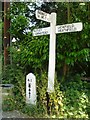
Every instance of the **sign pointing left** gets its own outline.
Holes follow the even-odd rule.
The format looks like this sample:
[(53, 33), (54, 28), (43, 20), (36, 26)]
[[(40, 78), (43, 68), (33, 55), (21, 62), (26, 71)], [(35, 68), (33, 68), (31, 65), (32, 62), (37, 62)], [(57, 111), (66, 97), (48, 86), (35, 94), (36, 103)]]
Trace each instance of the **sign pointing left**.
[(40, 10), (36, 10), (36, 18), (47, 22), (51, 22), (51, 15), (47, 13)]
[(33, 36), (37, 36), (50, 34), (50, 27), (47, 27), (45, 28), (34, 29), (33, 31)]

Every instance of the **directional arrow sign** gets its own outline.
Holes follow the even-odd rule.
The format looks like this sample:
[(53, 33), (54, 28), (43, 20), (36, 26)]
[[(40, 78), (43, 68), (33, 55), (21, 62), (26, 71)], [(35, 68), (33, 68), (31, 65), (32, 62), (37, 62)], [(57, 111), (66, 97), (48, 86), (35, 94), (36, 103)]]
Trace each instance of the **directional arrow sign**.
[(37, 36), (50, 34), (50, 27), (46, 27), (46, 28), (34, 29), (33, 32), (33, 36)]
[(51, 22), (51, 15), (47, 13), (40, 10), (36, 10), (36, 18), (47, 22)]
[(82, 29), (82, 23), (80, 22), (76, 23), (69, 24), (61, 25), (56, 26), (56, 33), (63, 33), (70, 32), (81, 31)]
[[(70, 32), (81, 31), (83, 27), (82, 28), (82, 23), (80, 22), (76, 23), (69, 24), (61, 25), (57, 25), (56, 28), (56, 33), (63, 33)], [(50, 27), (45, 27), (47, 28), (34, 29), (33, 32), (33, 36), (37, 36), (50, 34)]]

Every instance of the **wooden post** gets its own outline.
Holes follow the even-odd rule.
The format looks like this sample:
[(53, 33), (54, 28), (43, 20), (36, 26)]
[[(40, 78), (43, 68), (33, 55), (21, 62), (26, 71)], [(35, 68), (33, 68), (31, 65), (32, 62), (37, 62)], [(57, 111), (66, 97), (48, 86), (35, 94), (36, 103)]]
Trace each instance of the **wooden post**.
[(46, 92), (47, 104), (47, 113), (49, 116), (51, 112), (50, 111), (50, 104), (49, 106), (50, 101), (50, 97), (48, 92)]
[(10, 35), (8, 31), (10, 27), (10, 21), (7, 17), (7, 12), (9, 12), (10, 6), (10, 2), (6, 2), (6, 0), (4, 2), (4, 65), (6, 65), (10, 63), (10, 58), (9, 54), (8, 49), (10, 45)]
[[(2, 24), (1, 26), (2, 20), (2, 2), (0, 2), (0, 85), (2, 82)], [(0, 86), (0, 119), (2, 119), (2, 90)]]

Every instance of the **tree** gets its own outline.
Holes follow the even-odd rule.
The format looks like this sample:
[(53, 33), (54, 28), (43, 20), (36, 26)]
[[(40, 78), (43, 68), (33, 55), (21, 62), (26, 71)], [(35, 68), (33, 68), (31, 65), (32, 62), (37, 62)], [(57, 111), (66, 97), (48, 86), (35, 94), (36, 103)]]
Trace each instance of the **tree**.
[[(57, 14), (57, 24), (63, 24), (75, 22), (79, 22), (79, 21), (83, 22), (83, 29), (81, 32), (73, 33), (58, 34), (57, 37), (57, 61), (56, 66), (58, 74), (60, 75), (60, 69), (64, 68), (63, 69), (63, 74), (66, 75), (68, 70), (69, 70), (69, 73), (74, 72), (78, 73), (76, 72), (82, 71), (79, 73), (86, 73), (87, 75), (88, 70), (86, 66), (86, 63), (88, 67), (89, 57), (89, 51), (90, 53), (89, 46), (90, 42), (89, 41), (89, 27), (90, 27), (88, 19), (88, 13), (87, 11), (88, 7), (88, 3), (84, 3), (86, 4), (83, 6), (82, 6), (78, 3), (45, 3), (41, 5), (41, 9), (39, 6), (39, 9), (43, 10), (43, 11), (51, 13), (54, 10), (56, 10)], [(48, 36), (38, 37), (33, 37), (31, 33), (33, 31), (27, 32), (26, 28), (27, 29), (29, 29), (31, 28), (31, 31), (35, 26), (34, 22), (35, 14), (33, 18), (33, 15), (29, 16), (31, 12), (28, 6), (30, 3), (29, 4), (19, 3), (19, 7), (16, 3), (13, 6), (12, 4), (11, 13), (12, 23), (11, 30), (11, 34), (17, 38), (21, 42), (17, 42), (17, 45), (20, 47), (21, 51), (19, 51), (20, 57), (21, 58), (17, 57), (15, 61), (20, 59), (21, 66), (26, 66), (26, 69), (30, 64), (30, 68), (40, 68), (44, 69), (43, 64), (47, 64), (45, 65), (48, 66), (48, 40), (49, 42)], [(38, 20), (36, 20), (36, 26), (38, 29), (40, 23), (40, 28), (41, 27), (46, 26), (50, 25), (44, 22), (41, 22), (46, 24), (41, 24), (42, 23)], [(34, 21), (31, 27), (29, 27), (29, 20), (32, 21)], [(35, 10), (37, 7), (32, 10), (35, 11)], [(27, 48), (27, 45), (31, 47)], [(38, 26), (37, 25), (37, 23), (39, 23)], [(14, 55), (16, 56), (19, 54)], [(44, 70), (47, 70), (47, 66), (46, 69)], [(32, 4), (31, 4), (32, 6), (34, 5)], [(26, 14), (27, 12), (28, 14), (28, 15)], [(68, 66), (68, 68), (65, 67)], [(44, 40), (45, 38), (45, 42)], [(43, 57), (44, 55), (44, 59)]]
[[(84, 44), (90, 44), (88, 39), (89, 37), (89, 20), (87, 19), (88, 17), (88, 13), (87, 9), (89, 9), (89, 3), (84, 3), (84, 6), (83, 6), (79, 3), (46, 3), (44, 4), (43, 4), (41, 9), (45, 11), (51, 11), (53, 9), (57, 11), (57, 24), (63, 24), (75, 22), (79, 22), (79, 21), (83, 22), (83, 31), (78, 33), (79, 32), (75, 33), (59, 34), (57, 37), (57, 68), (58, 66), (57, 71), (60, 71), (60, 66), (63, 66), (63, 73), (65, 76), (66, 72), (64, 72), (68, 70), (68, 69), (66, 70), (66, 65), (68, 65), (71, 72), (73, 69), (70, 68), (75, 68), (75, 71), (79, 72), (78, 69), (83, 72), (88, 71), (86, 70), (84, 71), (84, 69), (89, 60), (89, 55), (90, 49), (89, 51), (88, 45), (84, 46), (86, 45)], [(87, 41), (85, 40), (85, 36), (87, 36)], [(78, 68), (77, 70), (75, 66), (79, 67)], [(88, 29), (87, 27), (88, 25)], [(87, 67), (85, 68), (87, 69)]]

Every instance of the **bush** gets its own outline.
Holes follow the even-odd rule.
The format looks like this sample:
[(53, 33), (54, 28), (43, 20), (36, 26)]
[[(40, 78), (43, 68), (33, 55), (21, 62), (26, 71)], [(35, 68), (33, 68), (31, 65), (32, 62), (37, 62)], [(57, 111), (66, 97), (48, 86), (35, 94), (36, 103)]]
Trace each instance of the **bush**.
[[(85, 82), (80, 80), (80, 75), (76, 75), (71, 77), (69, 76), (65, 82), (61, 84), (60, 85), (60, 81), (57, 81), (57, 78), (55, 78), (55, 90), (54, 92), (49, 94), (49, 101), (48, 105), (50, 112), (50, 117), (47, 113), (47, 94), (46, 96), (47, 88), (48, 79), (47, 77), (47, 73), (43, 71), (43, 72), (37, 75), (38, 74), (34, 74), (36, 75), (37, 98), (37, 102), (36, 106), (26, 104), (25, 86), (25, 76), (26, 76), (22, 71), (22, 70), (17, 67), (12, 66), (11, 69), (9, 65), (8, 67), (4, 76), (4, 72), (3, 74), (3, 82), (5, 83), (9, 83), (7, 82), (14, 84), (14, 90), (13, 88), (14, 98), (10, 99), (9, 98), (6, 102), (5, 100), (4, 103), (6, 107), (4, 107), (4, 110), (9, 110), (14, 109), (14, 105), (15, 107), (15, 108), (33, 117), (48, 117), (57, 118), (55, 117), (62, 118), (89, 118), (90, 110), (90, 101), (89, 103), (90, 97), (89, 98), (90, 92), (89, 90), (90, 88), (90, 83)], [(7, 103), (8, 100), (8, 105)], [(14, 99), (14, 103), (13, 101)]]
[(64, 86), (64, 104), (63, 102), (64, 106), (63, 107), (64, 117), (69, 118), (88, 118), (89, 116), (88, 111), (90, 114), (90, 110), (89, 108), (87, 113), (87, 109), (90, 104), (89, 101), (89, 93), (90, 93), (88, 88), (87, 87), (89, 83), (81, 81), (80, 77), (79, 75), (75, 75), (77, 76), (73, 77), (72, 81), (68, 82), (65, 84), (64, 84), (63, 88)]
[(8, 98), (3, 99), (2, 106), (2, 110), (5, 111), (11, 111), (15, 109), (15, 105), (14, 98), (11, 96), (6, 97)]

